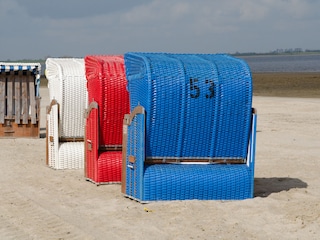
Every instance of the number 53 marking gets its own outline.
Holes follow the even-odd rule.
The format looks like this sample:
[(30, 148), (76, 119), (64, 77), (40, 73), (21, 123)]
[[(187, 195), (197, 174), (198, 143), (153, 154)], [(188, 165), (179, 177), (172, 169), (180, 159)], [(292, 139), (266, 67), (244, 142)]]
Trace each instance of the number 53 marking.
[[(200, 95), (200, 87), (196, 84), (198, 83), (198, 79), (196, 78), (190, 78), (190, 82), (189, 80), (190, 85), (190, 89), (192, 92), (191, 94), (190, 92), (190, 97), (193, 98), (198, 98)], [(206, 95), (207, 96), (205, 97), (210, 99), (214, 97), (214, 84), (213, 80), (205, 80), (205, 82), (208, 86), (208, 90)]]

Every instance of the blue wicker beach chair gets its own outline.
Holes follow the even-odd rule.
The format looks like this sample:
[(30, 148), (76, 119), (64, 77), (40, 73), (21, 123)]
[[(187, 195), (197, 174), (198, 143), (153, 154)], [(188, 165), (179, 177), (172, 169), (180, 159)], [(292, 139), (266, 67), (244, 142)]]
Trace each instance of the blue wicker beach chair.
[(252, 107), (252, 79), (248, 65), (242, 60), (224, 54), (179, 54), (157, 53), (126, 53), (125, 58), (126, 73), (130, 100), (130, 114), (125, 115), (123, 134), (123, 163), (122, 192), (128, 197), (143, 202), (166, 200), (185, 200), (189, 199), (212, 200), (231, 200), (253, 198), (256, 115)]

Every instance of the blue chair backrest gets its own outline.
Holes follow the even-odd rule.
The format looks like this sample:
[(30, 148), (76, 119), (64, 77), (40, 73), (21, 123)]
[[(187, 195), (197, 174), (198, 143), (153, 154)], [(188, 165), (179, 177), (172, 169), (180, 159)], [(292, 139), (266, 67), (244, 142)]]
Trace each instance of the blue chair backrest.
[(127, 77), (131, 111), (138, 105), (142, 105), (146, 111), (146, 157), (183, 157), (206, 158), (246, 158), (250, 131), (252, 107), (252, 79), (250, 69), (244, 61), (225, 54), (181, 54), (159, 53), (126, 53), (124, 57)]

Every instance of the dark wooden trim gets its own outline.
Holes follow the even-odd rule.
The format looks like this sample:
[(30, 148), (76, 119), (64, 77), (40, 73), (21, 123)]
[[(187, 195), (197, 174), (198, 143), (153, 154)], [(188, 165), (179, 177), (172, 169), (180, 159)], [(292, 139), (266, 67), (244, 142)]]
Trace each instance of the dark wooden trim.
[(69, 137), (59, 137), (59, 142), (83, 142), (84, 140), (84, 138), (82, 137), (73, 137), (75, 138)]
[(133, 118), (138, 114), (143, 114), (145, 113), (145, 109), (142, 106), (138, 105), (140, 106), (136, 106), (130, 114), (126, 114), (125, 118), (127, 122), (126, 124), (129, 125), (131, 125)]
[(90, 113), (93, 109), (98, 109), (98, 103), (94, 101), (92, 102), (91, 102), (85, 112), (85, 116), (83, 117), (87, 118), (88, 118), (88, 117)]
[(218, 163), (223, 164), (221, 163), (230, 164), (242, 164), (246, 162), (246, 160), (245, 159), (241, 159), (231, 158), (230, 159), (226, 158), (202, 158), (204, 159), (198, 158), (173, 158), (175, 157), (169, 158), (156, 158), (152, 157), (154, 158), (146, 158), (145, 160), (145, 164), (152, 164), (179, 163), (193, 163), (191, 162), (198, 163)]
[(122, 151), (122, 145), (100, 145), (99, 147), (99, 151)]
[(57, 101), (58, 100), (53, 99), (50, 104), (47, 108), (47, 114), (49, 114), (50, 113), (53, 106), (57, 104), (59, 107), (59, 105)]

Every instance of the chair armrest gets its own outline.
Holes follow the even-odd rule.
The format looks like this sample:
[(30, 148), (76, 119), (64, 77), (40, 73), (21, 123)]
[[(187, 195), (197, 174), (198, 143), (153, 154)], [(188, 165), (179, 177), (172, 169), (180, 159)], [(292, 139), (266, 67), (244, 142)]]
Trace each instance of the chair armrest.
[(99, 141), (99, 122), (98, 103), (94, 101), (89, 104), (89, 105), (85, 112), (85, 137), (84, 141), (85, 149), (85, 159), (84, 172), (86, 177), (90, 177), (96, 174), (92, 171), (95, 171), (94, 162), (98, 159)]
[(47, 108), (46, 125), (46, 139), (47, 157), (46, 161), (47, 165), (52, 166), (54, 161), (58, 161), (58, 156), (59, 156), (58, 152), (59, 148), (59, 129), (58, 118), (59, 106), (58, 102), (54, 99), (53, 99), (50, 104)]
[[(141, 106), (136, 106), (130, 114), (125, 114), (123, 122), (123, 131), (122, 162), (122, 185), (121, 189), (122, 193), (126, 194), (126, 180), (127, 172), (132, 171), (136, 171), (139, 176), (139, 184), (142, 184), (143, 172), (145, 157), (145, 109)], [(138, 128), (140, 130), (138, 135), (136, 133)]]
[(56, 105), (59, 105), (56, 99), (52, 99), (52, 101), (51, 101), (49, 106), (47, 106), (46, 110), (47, 114), (50, 114), (51, 110), (52, 112), (52, 107)]
[(250, 168), (254, 169), (255, 152), (256, 144), (256, 136), (257, 118), (257, 112), (255, 108), (252, 108), (252, 114), (251, 129), (248, 147), (247, 160), (247, 164)]

